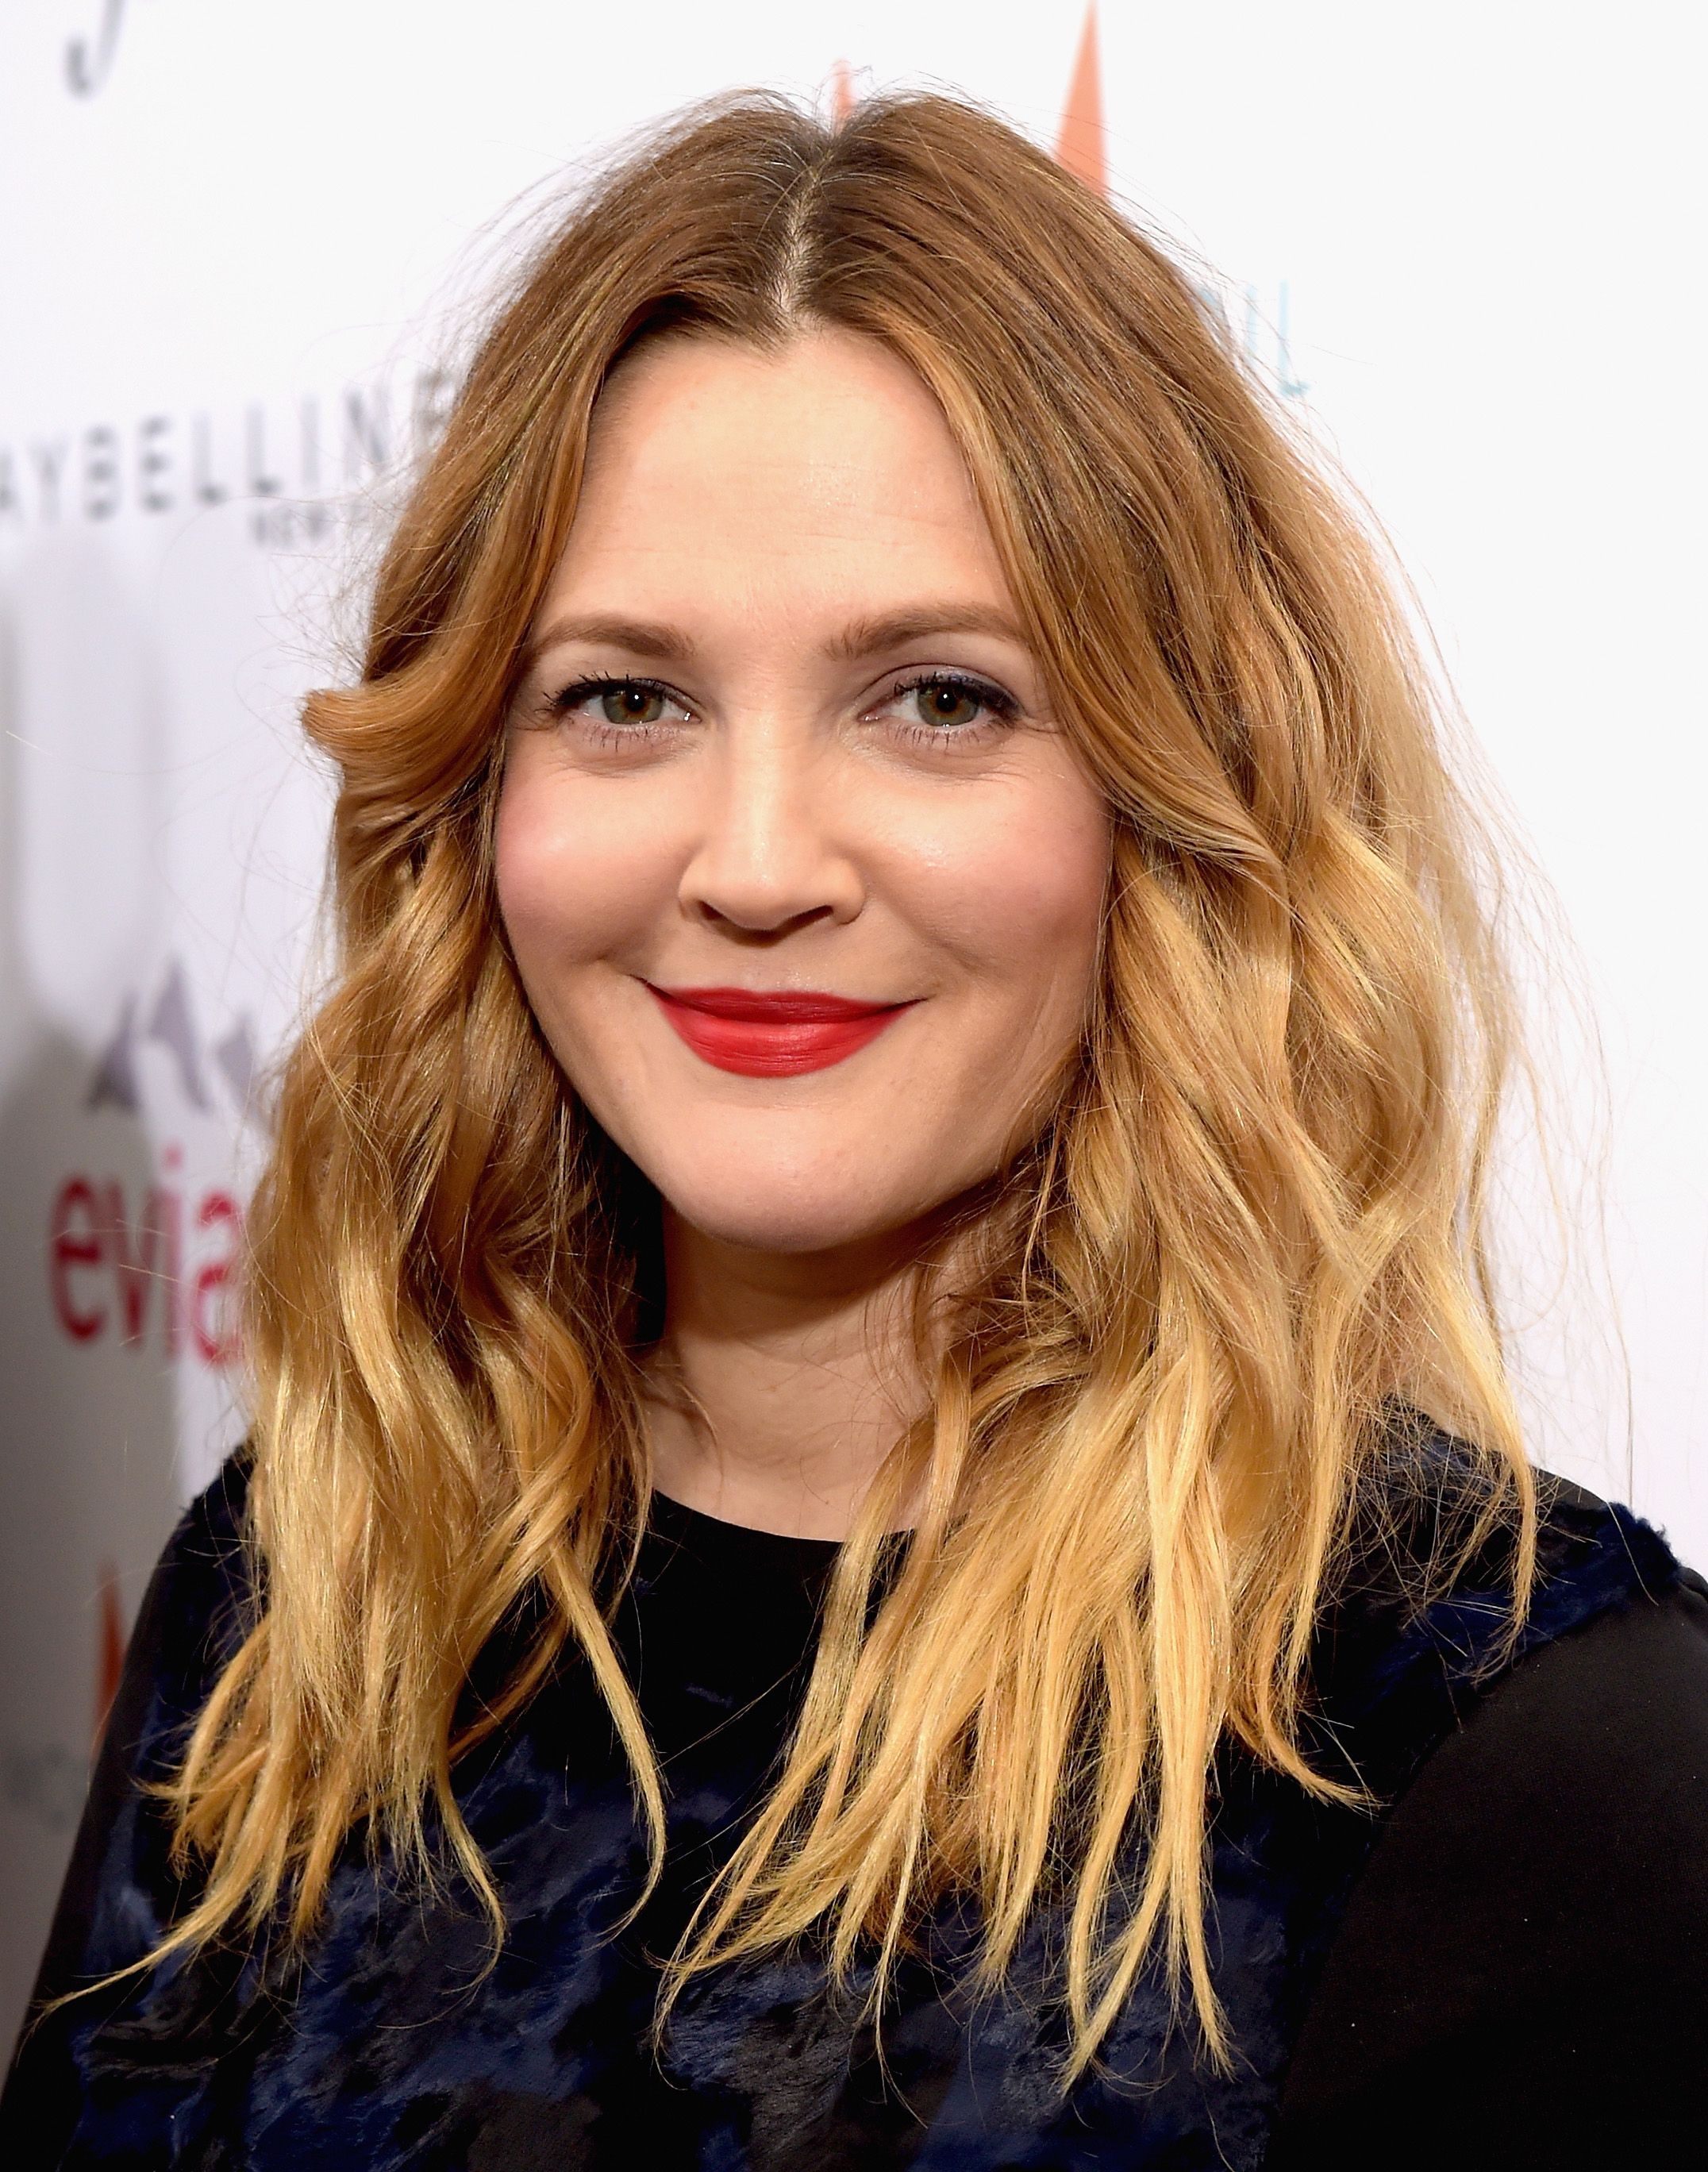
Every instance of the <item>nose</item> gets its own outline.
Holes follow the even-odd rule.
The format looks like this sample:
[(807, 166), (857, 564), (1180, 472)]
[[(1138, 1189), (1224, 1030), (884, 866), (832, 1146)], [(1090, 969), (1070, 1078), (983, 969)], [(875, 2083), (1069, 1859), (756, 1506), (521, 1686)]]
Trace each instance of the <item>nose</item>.
[(835, 925), (854, 918), (864, 902), (865, 887), (838, 813), (846, 794), (838, 789), (835, 757), (808, 733), (791, 731), (784, 722), (731, 725), (722, 734), (711, 765), (702, 814), (678, 893), (684, 910), (691, 917), (753, 938), (773, 938), (819, 921)]

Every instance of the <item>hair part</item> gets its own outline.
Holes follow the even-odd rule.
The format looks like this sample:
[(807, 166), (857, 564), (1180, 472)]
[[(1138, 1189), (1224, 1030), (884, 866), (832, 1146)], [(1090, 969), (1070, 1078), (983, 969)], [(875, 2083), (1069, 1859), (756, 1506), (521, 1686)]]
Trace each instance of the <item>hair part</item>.
[[(502, 1903), (456, 1802), (454, 1763), (574, 1654), (593, 1670), (627, 1753), (657, 1870), (664, 1835), (662, 1782), (607, 1626), (650, 1492), (638, 1368), (661, 1315), (655, 1200), (567, 1087), (524, 998), (494, 903), (492, 826), (517, 659), (573, 516), (594, 401), (622, 357), (666, 332), (771, 345), (819, 325), (882, 341), (932, 389), (961, 446), (1055, 707), (1112, 809), (1115, 855), (1099, 985), (1080, 1052), (1047, 1123), (958, 1221), (953, 1284), (921, 1261), (916, 1333), (933, 1400), (884, 1465), (836, 1566), (814, 1670), (782, 1773), (666, 1973), (666, 2001), (697, 1970), (811, 1937), (840, 1976), (870, 1961), (877, 2005), (898, 1956), (946, 1895), (971, 1895), (983, 1917), (982, 1976), (1002, 1978), (1039, 1908), (1057, 1907), (1076, 2073), (1157, 1954), (1217, 2056), (1227, 2048), (1206, 1932), (1205, 1868), (1211, 1761), (1227, 1740), (1324, 1798), (1356, 1792), (1299, 1746), (1313, 1632), (1397, 1398), (1460, 1434), (1467, 1546), (1503, 1523), (1515, 1533), (1515, 1623), (1531, 1570), (1533, 1503), (1483, 1261), (1484, 1191), (1514, 1010), (1477, 881), (1478, 835), (1444, 763), (1428, 682), (1365, 534), (1297, 449), (1167, 255), (1002, 122), (941, 96), (873, 99), (834, 132), (783, 99), (752, 94), (695, 111), (616, 166), (559, 227), (494, 323), (382, 564), (361, 683), (310, 697), (305, 725), (341, 772), (333, 836), (339, 975), (283, 1073), (276, 1143), (254, 1209), (244, 1343), (251, 1381), (255, 1608), (168, 1788), (181, 1855), (203, 1882), (160, 1952), (279, 1920), (306, 1936), (351, 1830), (431, 1879), (448, 1858), (502, 1930)], [(502, 1692), (471, 1714), (465, 1695), (475, 1656), (526, 1622)], [(885, 1535), (905, 1500), (919, 1513), (900, 1565)]]

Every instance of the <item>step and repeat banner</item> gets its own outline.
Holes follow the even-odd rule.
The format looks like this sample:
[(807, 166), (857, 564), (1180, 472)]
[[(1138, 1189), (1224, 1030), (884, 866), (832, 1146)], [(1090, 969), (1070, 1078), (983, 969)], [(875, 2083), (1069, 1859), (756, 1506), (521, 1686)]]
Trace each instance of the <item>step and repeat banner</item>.
[(1675, 13), (1453, 0), (1429, 8), (1210, 0), (1193, 9), (884, 0), (570, 7), (557, 0), (312, 0), (234, 8), (217, 0), (38, 0), (0, 13), (0, 2040), (20, 2013), (80, 1804), (91, 1745), (148, 1570), (180, 1505), (236, 1441), (230, 1294), (260, 1137), (256, 1085), (314, 983), (328, 787), (295, 737), (300, 695), (348, 668), (365, 572), (411, 462), (442, 420), (479, 294), (588, 157), (689, 99), (752, 83), (835, 104), (891, 83), (952, 84), (992, 103), (1173, 240), (1259, 374), (1393, 537), (1485, 758), (1528, 836), (1576, 992), (1547, 1066), (1582, 1136), (1566, 1184), (1600, 1266), (1556, 1293), (1544, 1186), (1514, 1175), (1507, 1240), (1527, 1314), (1521, 1356), (1541, 1454), (1658, 1517), (1685, 1553), (1708, 1565), (1701, 1341), (1708, 1249), (1700, 866), (1708, 733), (1693, 630), (1703, 592), (1700, 282), (1694, 278), (1695, 121)]

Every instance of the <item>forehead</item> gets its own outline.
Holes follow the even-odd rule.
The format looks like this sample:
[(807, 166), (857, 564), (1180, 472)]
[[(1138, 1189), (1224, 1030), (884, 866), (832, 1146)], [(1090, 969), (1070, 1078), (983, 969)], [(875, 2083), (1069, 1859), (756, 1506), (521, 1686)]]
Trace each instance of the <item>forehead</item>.
[(594, 410), (583, 492), (567, 547), (551, 586), (550, 600), (619, 601), (587, 593), (618, 583), (630, 607), (636, 589), (760, 594), (826, 590), (826, 601), (857, 587), (862, 609), (903, 603), (922, 585), (991, 605), (1005, 599), (1001, 567), (965, 462), (932, 392), (901, 359), (879, 343), (842, 330), (812, 330), (771, 351), (701, 336), (670, 336), (643, 347), (618, 371)]

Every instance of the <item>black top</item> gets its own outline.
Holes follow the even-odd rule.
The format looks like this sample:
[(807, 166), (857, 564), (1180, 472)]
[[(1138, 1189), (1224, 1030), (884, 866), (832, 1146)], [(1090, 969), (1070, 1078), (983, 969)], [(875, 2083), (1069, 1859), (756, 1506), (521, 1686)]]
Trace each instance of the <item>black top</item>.
[[(1378, 1821), (1321, 1809), (1273, 1777), (1225, 1759), (1212, 1863), (1218, 1980), (1239, 2044), (1231, 2077), (1195, 2065), (1153, 1971), (1104, 2046), (1105, 2067), (1063, 2101), (1050, 2077), (1063, 2036), (1039, 1940), (1000, 1997), (972, 2003), (956, 1983), (972, 1927), (951, 1908), (905, 1974), (883, 2035), (888, 2075), (805, 1954), (697, 1980), (658, 2060), (645, 2041), (654, 1970), (779, 1755), (835, 1548), (735, 1528), (657, 1498), (637, 1575), (615, 1626), (671, 1795), (668, 1877), (632, 1933), (611, 1938), (643, 1860), (620, 1758), (583, 1668), (572, 1662), (514, 1727), (458, 1768), (459, 1798), (502, 1884), (511, 1933), (490, 1974), (477, 1911), (401, 1890), (352, 1843), (334, 1879), (325, 1926), (299, 1967), (255, 1954), (212, 1956), (62, 2008), (25, 2040), (0, 2112), (0, 2159), (10, 2167), (497, 2168), (568, 2172), (1046, 2168), (1622, 2168), (1708, 2159), (1708, 1596), (1644, 1524), (1566, 1488), (1555, 1502), (1528, 1652), (1490, 1685), (1472, 1680), (1499, 1611), (1474, 1576), (1423, 1616), (1375, 1576), (1349, 1578), (1319, 1648), (1321, 1728), (1387, 1785), (1393, 1807)], [(243, 1476), (232, 1465), (180, 1526), (142, 1609), (42, 1971), (51, 1994), (136, 1957), (180, 1904), (158, 1814), (136, 1783), (164, 1768), (228, 1642), (245, 1569), (235, 1535)]]

